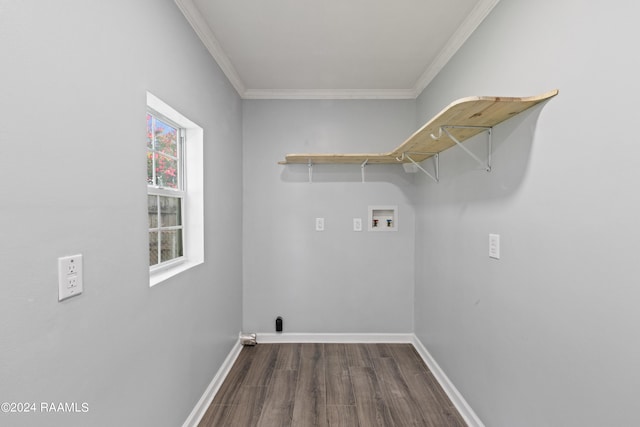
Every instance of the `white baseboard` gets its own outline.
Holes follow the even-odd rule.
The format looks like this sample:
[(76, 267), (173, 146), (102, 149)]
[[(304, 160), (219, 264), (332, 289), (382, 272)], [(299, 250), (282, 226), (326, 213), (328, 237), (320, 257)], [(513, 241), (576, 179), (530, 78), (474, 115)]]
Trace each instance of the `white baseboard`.
[(464, 418), (469, 427), (484, 427), (483, 423), (450, 380), (418, 338), (414, 335), (413, 345), (447, 395), (463, 418)]
[(240, 341), (239, 339), (234, 345), (227, 357), (198, 402), (184, 423), (182, 427), (197, 427), (203, 416), (210, 405), (236, 360), (242, 348)]
[(389, 334), (369, 333), (257, 333), (257, 343), (352, 343), (413, 343), (415, 339), (415, 334), (410, 334), (393, 333)]

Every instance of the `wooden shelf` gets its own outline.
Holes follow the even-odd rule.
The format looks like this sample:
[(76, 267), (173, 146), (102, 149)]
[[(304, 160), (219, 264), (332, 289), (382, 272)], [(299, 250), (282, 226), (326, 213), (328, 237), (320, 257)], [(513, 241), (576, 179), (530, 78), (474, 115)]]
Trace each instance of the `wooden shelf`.
[(384, 153), (353, 153), (341, 154), (333, 153), (319, 154), (315, 153), (287, 154), (281, 164), (393, 164), (415, 162), (420, 162), (457, 144), (449, 135), (453, 136), (458, 142), (462, 142), (532, 107), (557, 95), (559, 90), (554, 90), (537, 96), (521, 98), (511, 97), (469, 97), (460, 99), (452, 103), (412, 135), (404, 142), (392, 151)]

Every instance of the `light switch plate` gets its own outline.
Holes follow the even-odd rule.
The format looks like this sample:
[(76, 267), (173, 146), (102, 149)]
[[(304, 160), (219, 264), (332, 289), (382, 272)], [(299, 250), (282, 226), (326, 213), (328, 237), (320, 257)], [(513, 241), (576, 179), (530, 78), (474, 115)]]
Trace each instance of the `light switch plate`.
[(489, 257), (495, 259), (500, 259), (500, 235), (496, 234), (489, 234)]
[(360, 218), (353, 218), (353, 231), (360, 232), (362, 231), (362, 219)]
[(318, 231), (324, 231), (325, 226), (324, 219), (325, 218), (316, 218), (315, 221), (315, 230)]

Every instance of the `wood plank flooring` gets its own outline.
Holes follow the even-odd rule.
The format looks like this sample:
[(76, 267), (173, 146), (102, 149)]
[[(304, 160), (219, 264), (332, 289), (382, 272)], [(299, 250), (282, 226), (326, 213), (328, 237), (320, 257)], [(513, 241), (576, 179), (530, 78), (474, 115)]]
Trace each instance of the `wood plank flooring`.
[(262, 344), (243, 348), (234, 365), (200, 423), (199, 427), (238, 426), (259, 426), (263, 427), (282, 426), (346, 426), (350, 427), (395, 426), (466, 426), (464, 421), (411, 344), (320, 344)]

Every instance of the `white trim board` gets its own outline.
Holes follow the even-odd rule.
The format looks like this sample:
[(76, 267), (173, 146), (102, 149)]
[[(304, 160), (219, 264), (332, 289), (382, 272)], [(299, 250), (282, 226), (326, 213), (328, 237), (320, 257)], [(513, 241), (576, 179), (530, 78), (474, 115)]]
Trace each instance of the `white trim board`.
[[(326, 333), (257, 333), (257, 345), (275, 343), (403, 343), (412, 344), (469, 427), (484, 427), (483, 423), (444, 372), (415, 334), (392, 333), (388, 334), (362, 333)], [(242, 346), (238, 340), (189, 416), (182, 427), (196, 427), (201, 420), (232, 367), (241, 350)]]
[(483, 423), (470, 406), (448, 377), (418, 338), (414, 335), (414, 339), (412, 343), (414, 347), (436, 379), (465, 421), (469, 427), (484, 427)]
[(240, 96), (244, 99), (273, 99), (296, 100), (329, 100), (344, 99), (349, 100), (356, 99), (360, 100), (369, 99), (390, 99), (394, 100), (401, 99), (415, 99), (417, 95), (413, 89), (315, 89), (284, 89), (280, 90), (258, 89), (248, 89)]
[(257, 333), (257, 338), (256, 340), (258, 344), (263, 343), (413, 343), (415, 339), (415, 334), (410, 334), (394, 333), (388, 334), (366, 333)]
[(436, 57), (428, 66), (424, 73), (419, 77), (414, 86), (412, 91), (416, 99), (446, 65), (471, 35), (479, 26), (498, 3), (501, 0), (480, 0), (472, 11), (465, 19), (458, 29), (443, 47)]
[(242, 346), (239, 339), (234, 345), (220, 368), (217, 372), (202, 396), (185, 421), (182, 427), (197, 427), (221, 386), (239, 355), (242, 348)]
[(237, 71), (229, 58), (214, 35), (213, 32), (192, 0), (174, 0), (176, 4), (194, 30), (197, 35), (203, 43), (205, 47), (228, 79), (239, 95), (243, 97), (246, 89)]

